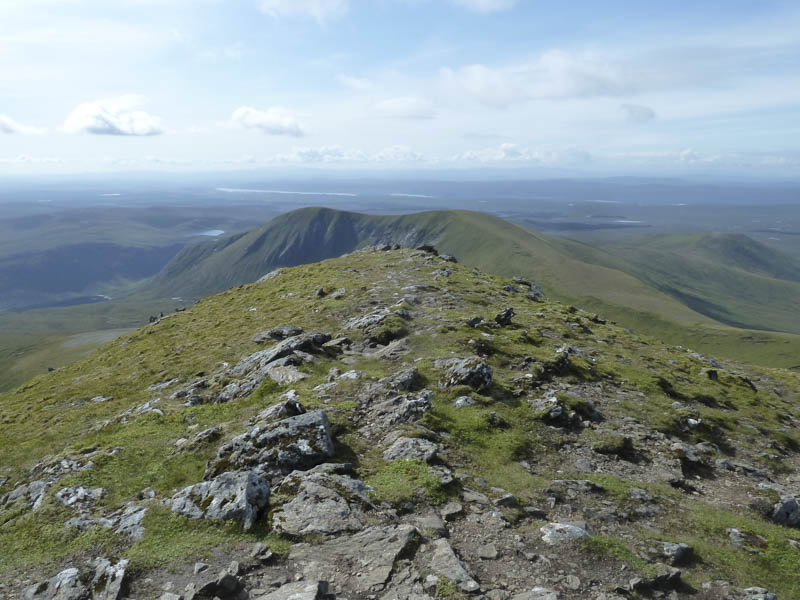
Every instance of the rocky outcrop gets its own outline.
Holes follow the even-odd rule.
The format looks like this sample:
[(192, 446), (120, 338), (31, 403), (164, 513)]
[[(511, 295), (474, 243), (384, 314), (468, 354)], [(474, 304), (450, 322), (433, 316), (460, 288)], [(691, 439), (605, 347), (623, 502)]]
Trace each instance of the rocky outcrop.
[(324, 411), (318, 410), (265, 425), (257, 425), (221, 446), (216, 457), (210, 463), (206, 472), (206, 478), (210, 479), (225, 472), (239, 470), (253, 470), (267, 478), (288, 474), (293, 470), (313, 467), (334, 455), (334, 447), (328, 417)]

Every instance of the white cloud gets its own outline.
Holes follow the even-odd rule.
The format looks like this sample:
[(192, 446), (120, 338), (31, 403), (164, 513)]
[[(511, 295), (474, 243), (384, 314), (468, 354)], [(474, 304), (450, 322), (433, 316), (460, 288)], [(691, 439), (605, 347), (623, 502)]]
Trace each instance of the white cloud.
[(656, 115), (653, 109), (647, 106), (635, 104), (623, 104), (619, 107), (625, 114), (628, 121), (635, 123), (644, 123), (655, 119)]
[(418, 97), (411, 96), (409, 97), (401, 97), (384, 100), (373, 105), (373, 110), (379, 114), (386, 117), (408, 119), (431, 119), (436, 117), (436, 112), (432, 104), (428, 101)]
[(97, 135), (137, 136), (151, 136), (163, 133), (160, 119), (137, 108), (145, 103), (145, 99), (138, 95), (126, 95), (116, 98), (103, 99), (84, 103), (77, 106), (67, 118), (62, 129), (68, 133), (87, 133)]
[(512, 165), (535, 164), (543, 166), (561, 166), (585, 164), (593, 160), (592, 155), (586, 150), (579, 148), (570, 148), (560, 149), (544, 148), (535, 150), (512, 143), (504, 143), (496, 147), (492, 147), (479, 150), (471, 150), (458, 154), (452, 158), (453, 162), (460, 164), (478, 163), (484, 165), (500, 165), (505, 164)]
[(0, 114), (0, 134), (16, 134), (39, 135), (44, 134), (47, 130), (41, 128), (23, 125), (6, 115)]
[(372, 83), (367, 79), (354, 77), (345, 75), (340, 75), (336, 78), (342, 85), (356, 91), (365, 91), (373, 87)]
[(0, 165), (37, 165), (46, 164), (50, 165), (55, 164), (60, 164), (65, 163), (63, 159), (55, 157), (36, 157), (22, 154), (11, 158), (4, 158), (0, 157)]
[(231, 120), (247, 129), (254, 129), (270, 135), (286, 135), (296, 137), (302, 137), (305, 133), (295, 117), (279, 107), (271, 107), (265, 111), (244, 106), (236, 109), (231, 116)]
[(343, 17), (349, 11), (349, 0), (259, 0), (258, 5), (261, 11), (274, 18), (287, 17), (311, 17), (321, 23)]
[(292, 149), (291, 153), (282, 155), (275, 157), (275, 162), (283, 162), (299, 164), (342, 163), (364, 163), (369, 161), (369, 157), (362, 150), (356, 150), (346, 149), (340, 146), (323, 146), (318, 148), (298, 147)]
[(469, 9), (470, 10), (481, 13), (488, 13), (509, 10), (516, 6), (517, 0), (451, 0), (452, 3)]

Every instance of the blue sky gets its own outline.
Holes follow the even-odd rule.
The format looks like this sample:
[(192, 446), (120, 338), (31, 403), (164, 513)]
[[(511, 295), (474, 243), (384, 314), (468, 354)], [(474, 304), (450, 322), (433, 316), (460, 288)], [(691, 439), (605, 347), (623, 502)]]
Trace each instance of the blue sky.
[(699, 174), (793, 177), (800, 167), (800, 5), (796, 2), (715, 1), (625, 2), (510, 0), (88, 0), (0, 0), (0, 174), (137, 170), (320, 169), (350, 171), (513, 169), (514, 174)]

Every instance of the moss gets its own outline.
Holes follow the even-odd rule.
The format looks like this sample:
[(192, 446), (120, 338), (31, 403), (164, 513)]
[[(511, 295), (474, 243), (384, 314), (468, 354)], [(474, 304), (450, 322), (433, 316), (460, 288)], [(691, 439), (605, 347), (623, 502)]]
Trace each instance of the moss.
[(460, 591), (456, 583), (441, 576), (438, 576), (440, 580), (436, 588), (435, 597), (444, 600), (464, 600), (468, 597)]
[(379, 501), (386, 501), (396, 505), (419, 499), (435, 505), (444, 503), (447, 495), (438, 477), (431, 472), (428, 464), (416, 459), (402, 459), (387, 464), (366, 480), (366, 483), (374, 488), (373, 497)]

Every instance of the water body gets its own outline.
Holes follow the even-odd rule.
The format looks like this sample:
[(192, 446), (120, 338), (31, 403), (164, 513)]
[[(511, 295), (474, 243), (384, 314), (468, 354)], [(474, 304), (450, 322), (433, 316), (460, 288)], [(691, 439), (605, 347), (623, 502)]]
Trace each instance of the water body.
[(215, 229), (211, 229), (213, 230), (209, 230), (202, 232), (200, 232), (192, 235), (216, 237), (220, 236), (226, 232), (223, 230)]

